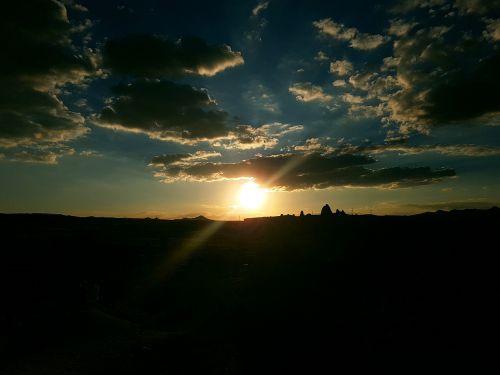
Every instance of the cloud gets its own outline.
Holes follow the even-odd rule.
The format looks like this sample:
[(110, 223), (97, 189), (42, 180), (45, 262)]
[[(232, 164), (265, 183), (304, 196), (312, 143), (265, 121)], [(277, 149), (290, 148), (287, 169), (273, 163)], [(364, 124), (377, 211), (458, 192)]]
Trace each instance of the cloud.
[(205, 90), (197, 89), (189, 85), (157, 80), (141, 80), (126, 84), (119, 84), (112, 88), (113, 96), (107, 99), (105, 108), (98, 114), (93, 117), (93, 121), (100, 126), (120, 131), (145, 134), (154, 139), (192, 145), (202, 142), (209, 142), (214, 146), (229, 149), (271, 148), (278, 144), (279, 138), (291, 132), (301, 131), (303, 126), (277, 123), (267, 124), (257, 127), (246, 125), (231, 126), (228, 113), (218, 108), (215, 102)]
[[(390, 11), (394, 13), (407, 13), (415, 10), (419, 8), (423, 9), (428, 8), (438, 7), (444, 5), (447, 0), (400, 0), (392, 7)], [(474, 1), (476, 0), (471, 0)]]
[(307, 139), (304, 144), (295, 146), (293, 150), (302, 151), (312, 151), (312, 150), (326, 154), (337, 155), (345, 154), (372, 155), (377, 155), (387, 153), (397, 153), (401, 155), (415, 155), (431, 153), (439, 154), (452, 157), (487, 157), (500, 156), (500, 148), (494, 147), (466, 144), (460, 144), (448, 145), (444, 144), (420, 145), (411, 145), (407, 143), (408, 139), (406, 138), (392, 140), (382, 144), (365, 144), (357, 146), (349, 144), (342, 144), (334, 146), (323, 144), (319, 138)]
[(488, 209), (492, 207), (496, 207), (500, 206), (500, 201), (489, 201), (481, 199), (471, 199), (469, 200), (457, 201), (441, 202), (437, 202), (422, 204), (408, 204), (407, 207), (408, 207), (426, 210), (452, 210), (475, 209)]
[(318, 138), (310, 138), (306, 140), (304, 144), (300, 145), (297, 145), (292, 148), (296, 151), (311, 152), (311, 151), (318, 152), (322, 154), (327, 153), (333, 153), (334, 149), (333, 147), (323, 145), (320, 139)]
[(371, 50), (377, 48), (386, 42), (387, 38), (381, 35), (372, 35), (364, 33), (358, 33), (355, 38), (351, 40), (350, 45), (353, 48), (363, 50)]
[(335, 23), (330, 17), (313, 22), (313, 25), (319, 30), (321, 34), (329, 36), (336, 40), (349, 42), (350, 47), (363, 50), (369, 50), (377, 48), (386, 42), (387, 38), (379, 34), (371, 35), (373, 34), (362, 33), (356, 28), (350, 28), (340, 23)]
[(475, 14), (484, 15), (490, 12), (495, 11), (500, 11), (500, 0), (454, 0), (454, 7), (459, 10), (460, 14)]
[(150, 166), (159, 166), (168, 165), (172, 166), (181, 165), (189, 165), (194, 162), (197, 162), (211, 158), (216, 158), (221, 156), (220, 152), (210, 151), (201, 151), (201, 150), (194, 153), (184, 154), (169, 154), (152, 157), (154, 158), (151, 161)]
[(364, 102), (364, 98), (360, 96), (349, 94), (351, 93), (347, 93), (343, 95), (342, 96), (342, 100), (347, 103), (354, 104), (360, 104)]
[(11, 85), (4, 86), (0, 95), (0, 147), (8, 148), (23, 145), (29, 145), (53, 142), (64, 142), (84, 135), (89, 130), (84, 126), (84, 119), (80, 114), (70, 111), (56, 95), (34, 89), (28, 85), (15, 84), (10, 81)]
[[(0, 61), (0, 84), (2, 88), (0, 95), (0, 147), (10, 147), (55, 142), (62, 142), (79, 137), (89, 131), (84, 126), (84, 119), (80, 114), (70, 111), (60, 98), (61, 88), (67, 84), (83, 85), (96, 72), (97, 58), (96, 52), (85, 47), (79, 47), (73, 42), (80, 37), (79, 31), (73, 27), (68, 19), (65, 6), (57, 1), (41, 1), (9, 2), (2, 6), (3, 14), (0, 26), (0, 45), (2, 45), (2, 57)], [(36, 11), (26, 11), (31, 6), (36, 7)]]
[(175, 141), (181, 143), (196, 143), (196, 141), (218, 138), (226, 135), (228, 130), (226, 126), (228, 114), (218, 108), (206, 91), (197, 89), (185, 84), (179, 84), (167, 81), (158, 81), (141, 80), (128, 84), (118, 84), (112, 88), (113, 97), (107, 99), (107, 106), (93, 119), (97, 124), (104, 127), (131, 132), (144, 133), (155, 139)]
[(428, 153), (435, 153), (450, 156), (484, 157), (495, 156), (500, 156), (500, 148), (472, 145), (464, 145), (460, 144), (452, 145), (421, 145), (417, 146), (388, 144), (381, 147), (374, 147), (370, 152), (374, 154), (386, 152), (397, 152), (401, 154), (414, 155)]
[(42, 147), (36, 147), (30, 146), (19, 151), (11, 152), (5, 155), (2, 159), (8, 162), (17, 162), (33, 164), (42, 164), (53, 165), (58, 164), (59, 158), (64, 156), (73, 155), (75, 154), (75, 150), (73, 148), (65, 147), (55, 147), (50, 148)]
[(252, 14), (255, 18), (256, 17), (262, 12), (268, 8), (269, 2), (270, 1), (260, 1), (252, 10)]
[(79, 152), (79, 155), (85, 157), (98, 157), (103, 156), (100, 153), (94, 150), (90, 150), (91, 149), (87, 150), (83, 150)]
[(273, 91), (261, 83), (249, 83), (249, 89), (243, 93), (244, 99), (253, 107), (253, 111), (264, 111), (273, 113), (277, 114), (281, 112), (280, 106)]
[(363, 72), (361, 73), (357, 73), (349, 77), (349, 82), (354, 88), (362, 90), (367, 91), (372, 87), (373, 83), (374, 82), (369, 82), (378, 75), (376, 74), (378, 73), (367, 72)]
[(345, 80), (337, 80), (333, 81), (332, 85), (335, 87), (345, 87), (346, 85), (346, 84)]
[(244, 60), (240, 52), (236, 52), (226, 45), (209, 45), (202, 39), (194, 37), (186, 37), (173, 41), (159, 36), (149, 35), (130, 35), (126, 37), (108, 40), (103, 49), (103, 58), (104, 66), (108, 68), (114, 73), (146, 78), (163, 78), (174, 79), (190, 75), (213, 76), (227, 69), (243, 64)]
[(317, 55), (314, 58), (314, 60), (319, 61), (325, 61), (329, 59), (325, 52), (321, 51), (318, 51)]
[(486, 26), (486, 30), (482, 34), (488, 39), (494, 42), (496, 42), (500, 41), (500, 19), (485, 19)]
[(455, 175), (454, 171), (450, 169), (445, 169), (434, 171), (427, 167), (407, 168), (395, 167), (372, 170), (364, 166), (376, 162), (371, 157), (360, 155), (347, 155), (326, 156), (316, 153), (301, 153), (299, 154), (283, 154), (258, 157), (235, 163), (196, 162), (184, 165), (173, 164), (169, 159), (162, 163), (155, 163), (157, 170), (155, 176), (167, 183), (178, 181), (213, 181), (243, 179), (253, 179), (262, 185), (269, 188), (285, 190), (322, 189), (340, 186), (367, 187), (388, 187), (392, 188), (407, 187), (430, 184)]
[[(448, 46), (444, 40), (434, 39), (428, 34), (418, 40), (403, 41), (402, 45), (396, 47), (395, 53), (401, 58), (401, 62), (397, 69), (399, 82), (403, 83), (403, 89), (388, 100), (388, 106), (392, 119), (411, 128), (415, 126), (430, 126), (474, 119), (491, 112), (500, 111), (500, 101), (496, 95), (498, 86), (500, 82), (500, 72), (497, 68), (500, 63), (500, 55), (498, 54), (482, 59), (478, 58), (475, 64), (469, 66), (461, 65), (457, 66), (454, 62), (465, 57), (461, 54), (454, 53), (455, 45)], [(425, 66), (433, 66), (431, 71), (423, 70)], [(404, 42), (415, 42), (411, 46)]]
[(278, 123), (272, 123), (270, 124), (265, 124), (259, 127), (255, 127), (248, 125), (239, 125), (229, 131), (226, 137), (221, 138), (212, 143), (213, 146), (220, 147), (227, 149), (241, 149), (239, 150), (262, 148), (267, 149), (275, 147), (279, 143), (279, 139), (285, 135), (291, 133), (300, 132), (304, 129), (302, 125), (294, 125)]
[(400, 19), (394, 19), (390, 21), (390, 26), (388, 30), (388, 34), (400, 37), (407, 35), (414, 27), (418, 25), (418, 23), (416, 22), (411, 22)]
[[(349, 77), (348, 81), (352, 87), (365, 92), (364, 101), (372, 101), (371, 108), (363, 107), (349, 108), (350, 113), (362, 111), (371, 116), (381, 117), (384, 125), (397, 125), (401, 134), (408, 134), (415, 131), (425, 133), (429, 133), (433, 127), (455, 124), (476, 124), (487, 117), (494, 123), (500, 112), (500, 101), (496, 92), (500, 82), (500, 71), (496, 68), (500, 63), (500, 55), (494, 46), (478, 35), (456, 32), (452, 26), (443, 25), (423, 26), (409, 34), (394, 37), (393, 55), (385, 58), (379, 71), (365, 71), (357, 72)], [(486, 38), (492, 40), (496, 38), (496, 23), (488, 19), (483, 19), (489, 27), (484, 34)]]
[(351, 102), (351, 106), (349, 108), (348, 113), (355, 118), (372, 118), (379, 117), (383, 116), (383, 106), (379, 105), (375, 106), (371, 105), (363, 105), (355, 102)]
[(352, 72), (353, 68), (353, 66), (351, 62), (345, 59), (343, 60), (338, 60), (330, 63), (330, 73), (332, 73), (336, 74), (340, 76), (344, 76)]
[(303, 83), (296, 83), (289, 87), (289, 92), (294, 95), (298, 101), (305, 102), (311, 102), (315, 101), (320, 102), (330, 102), (333, 98), (332, 96), (327, 94), (323, 91), (322, 87), (314, 85), (310, 82), (305, 82)]

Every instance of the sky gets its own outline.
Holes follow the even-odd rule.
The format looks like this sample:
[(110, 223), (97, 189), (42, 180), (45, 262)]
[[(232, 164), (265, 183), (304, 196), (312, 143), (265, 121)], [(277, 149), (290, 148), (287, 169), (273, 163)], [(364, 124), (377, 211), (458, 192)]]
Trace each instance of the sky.
[[(441, 209), (486, 208), (500, 204), (500, 0), (285, 1), (150, 1), (31, 0), (2, 3), (0, 81), (0, 212), (37, 212), (101, 216), (178, 218), (203, 215), (217, 220), (304, 212), (318, 214), (324, 204), (353, 213), (408, 214)], [(266, 192), (262, 205), (248, 208), (239, 199), (240, 190), (251, 180)]]

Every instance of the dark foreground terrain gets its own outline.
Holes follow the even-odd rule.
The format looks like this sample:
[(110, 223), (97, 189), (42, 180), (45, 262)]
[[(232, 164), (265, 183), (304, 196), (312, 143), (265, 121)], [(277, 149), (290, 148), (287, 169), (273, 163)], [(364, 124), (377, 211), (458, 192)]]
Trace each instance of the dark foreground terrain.
[(225, 223), (202, 220), (181, 220), (173, 221), (69, 217), (53, 215), (0, 215), (2, 242), (0, 254), (0, 374), (174, 374), (345, 373), (340, 369), (379, 368), (405, 373), (476, 368), (490, 355), (496, 355), (492, 328), (498, 318), (493, 310), (498, 298), (497, 280), (500, 209), (445, 212), (405, 217), (350, 216), (314, 217), (288, 217)]

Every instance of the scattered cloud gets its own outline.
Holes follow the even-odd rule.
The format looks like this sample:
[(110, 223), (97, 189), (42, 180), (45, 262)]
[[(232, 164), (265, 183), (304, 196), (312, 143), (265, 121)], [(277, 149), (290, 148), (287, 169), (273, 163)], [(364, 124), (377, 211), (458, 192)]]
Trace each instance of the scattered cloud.
[(328, 36), (336, 40), (349, 42), (350, 47), (362, 50), (369, 50), (377, 48), (389, 40), (382, 35), (374, 34), (375, 35), (360, 32), (357, 28), (347, 27), (343, 24), (334, 22), (330, 17), (313, 22), (313, 25), (319, 30), (321, 34)]
[(289, 87), (289, 92), (295, 96), (297, 101), (306, 102), (329, 102), (334, 98), (330, 95), (326, 94), (321, 86), (314, 85), (310, 82), (304, 82), (302, 83), (296, 83)]
[(353, 95), (349, 93), (345, 93), (347, 94), (342, 95), (342, 100), (347, 103), (354, 104), (360, 104), (364, 102), (364, 98), (360, 96)]
[(79, 155), (85, 157), (101, 157), (102, 155), (98, 152), (94, 150), (83, 150), (79, 152)]
[(216, 147), (222, 147), (226, 149), (237, 149), (244, 150), (260, 148), (269, 149), (278, 145), (280, 138), (287, 134), (299, 132), (303, 131), (303, 125), (294, 125), (279, 123), (272, 123), (270, 124), (265, 124), (259, 127), (255, 127), (248, 125), (239, 125), (229, 131), (226, 136), (214, 141), (212, 145)]
[(388, 34), (393, 35), (397, 37), (402, 37), (408, 34), (414, 27), (418, 25), (418, 23), (416, 22), (406, 21), (402, 19), (394, 19), (390, 21), (390, 26), (388, 30)]
[(43, 147), (29, 146), (17, 151), (10, 152), (7, 154), (3, 154), (3, 160), (9, 162), (16, 162), (32, 164), (42, 164), (53, 165), (58, 164), (60, 157), (74, 155), (76, 151), (72, 148), (68, 147)]
[[(415, 10), (420, 8), (421, 9), (437, 7), (442, 6), (446, 3), (447, 0), (400, 0), (391, 8), (391, 12), (396, 13), (407, 13)], [(460, 2), (460, 0), (457, 1)], [(471, 0), (474, 1), (476, 0)]]
[(334, 81), (333, 81), (332, 85), (335, 87), (345, 87), (347, 84), (345, 80), (336, 80)]
[(189, 165), (194, 162), (205, 161), (211, 158), (216, 158), (221, 156), (220, 152), (210, 151), (201, 151), (201, 150), (194, 153), (182, 154), (169, 154), (152, 157), (154, 158), (151, 161), (150, 166), (161, 166), (165, 165), (176, 166)]
[(243, 64), (244, 60), (240, 52), (236, 52), (226, 45), (209, 45), (203, 39), (194, 37), (186, 37), (173, 41), (159, 36), (149, 35), (131, 35), (121, 38), (107, 40), (103, 50), (103, 64), (114, 73), (146, 78), (163, 78), (174, 79), (190, 75), (213, 76), (227, 69)]
[(496, 42), (500, 41), (500, 19), (485, 19), (486, 26), (486, 30), (482, 34), (488, 39), (494, 42)]
[(318, 51), (317, 55), (314, 58), (314, 60), (319, 61), (324, 61), (329, 60), (329, 59), (325, 52), (321, 51)]
[(375, 49), (387, 42), (387, 38), (383, 36), (378, 34), (374, 35), (363, 33), (358, 33), (355, 38), (351, 40), (350, 45), (353, 48), (363, 50), (370, 50)]
[(254, 111), (263, 111), (272, 113), (276, 114), (281, 113), (280, 106), (276, 97), (274, 93), (267, 87), (261, 83), (253, 83), (248, 90), (243, 93), (243, 97), (249, 104), (253, 106)]
[(347, 75), (352, 72), (353, 68), (353, 66), (351, 62), (345, 59), (341, 60), (338, 60), (330, 63), (330, 73), (332, 73), (336, 74), (340, 76), (344, 76)]
[(252, 10), (252, 14), (255, 18), (256, 17), (262, 12), (268, 8), (269, 2), (270, 1), (260, 1)]
[(500, 11), (500, 0), (454, 0), (454, 7), (462, 14), (476, 14), (483, 15), (493, 11)]

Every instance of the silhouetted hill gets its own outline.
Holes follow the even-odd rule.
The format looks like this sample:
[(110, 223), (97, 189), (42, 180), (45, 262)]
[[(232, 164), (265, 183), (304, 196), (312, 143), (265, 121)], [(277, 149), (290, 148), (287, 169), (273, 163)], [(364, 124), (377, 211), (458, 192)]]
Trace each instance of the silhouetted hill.
[(0, 328), (1, 374), (136, 374), (167, 373), (174, 374), (332, 373), (346, 363), (352, 371), (360, 365), (405, 373), (428, 369), (461, 370), (481, 362), (477, 352), (486, 357), (494, 352), (487, 339), (496, 321), (498, 246), (497, 233), (500, 223), (500, 209), (466, 210), (403, 216), (343, 215), (261, 218), (237, 222), (201, 220), (173, 220), (86, 218), (57, 215), (0, 215), (2, 242), (0, 253)]

